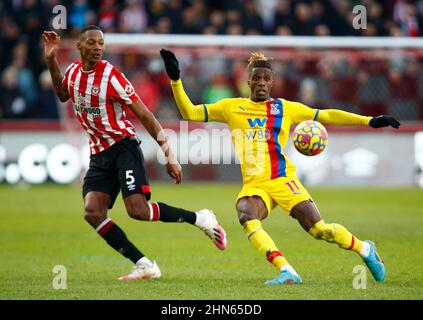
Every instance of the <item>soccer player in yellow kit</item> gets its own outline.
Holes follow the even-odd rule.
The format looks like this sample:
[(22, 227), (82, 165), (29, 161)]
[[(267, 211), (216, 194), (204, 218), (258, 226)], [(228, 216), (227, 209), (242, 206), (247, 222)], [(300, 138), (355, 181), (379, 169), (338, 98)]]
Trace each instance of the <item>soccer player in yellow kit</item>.
[(310, 108), (300, 103), (270, 97), (273, 78), (272, 67), (267, 57), (260, 53), (253, 53), (249, 59), (248, 70), (248, 82), (251, 97), (226, 99), (210, 104), (193, 105), (184, 90), (180, 77), (179, 62), (171, 51), (163, 49), (160, 52), (164, 61), (167, 73), (170, 78), (175, 101), (184, 120), (201, 121), (213, 121), (226, 123), (231, 130), (233, 143), (241, 164), (243, 186), (235, 203), (240, 222), (249, 240), (258, 251), (279, 270), (278, 277), (264, 282), (269, 285), (294, 284), (303, 282), (301, 278), (283, 255), (263, 228), (261, 222), (277, 204), (293, 217), (298, 220), (301, 226), (313, 237), (337, 244), (342, 248), (354, 251), (360, 255), (377, 281), (385, 281), (386, 272), (384, 264), (377, 252), (374, 243), (370, 241), (361, 241), (343, 226), (335, 223), (326, 223), (322, 218), (314, 202), (295, 174), (295, 167), (282, 152), (287, 141), (291, 125), (306, 120), (315, 120), (324, 124), (341, 125), (363, 125), (377, 128), (389, 126), (399, 129), (400, 123), (391, 116), (367, 117), (334, 109), (322, 110)]

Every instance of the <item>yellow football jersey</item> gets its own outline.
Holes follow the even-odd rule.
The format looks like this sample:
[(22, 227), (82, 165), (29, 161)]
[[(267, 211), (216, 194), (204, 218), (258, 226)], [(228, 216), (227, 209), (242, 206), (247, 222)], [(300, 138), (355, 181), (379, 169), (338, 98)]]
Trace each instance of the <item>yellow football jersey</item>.
[(243, 179), (244, 183), (273, 179), (289, 176), (295, 173), (296, 168), (289, 160), (284, 153), (284, 148), (287, 142), (291, 125), (306, 120), (316, 120), (320, 110), (310, 108), (301, 103), (288, 101), (283, 99), (272, 99), (262, 102), (255, 102), (247, 98), (233, 98), (231, 99), (223, 99), (216, 103), (203, 105), (204, 121), (215, 121), (225, 123), (229, 126), (237, 156), (240, 162)]
[(224, 99), (212, 104), (193, 105), (184, 90), (181, 80), (171, 81), (172, 90), (178, 107), (184, 120), (199, 121), (213, 121), (226, 123), (230, 128), (234, 145), (240, 163), (244, 183), (268, 181), (282, 177), (294, 176), (296, 168), (288, 159), (284, 153), (284, 148), (287, 142), (291, 125), (307, 120), (315, 120), (324, 124), (343, 125), (368, 125), (372, 117), (363, 116), (335, 109), (318, 110), (310, 108), (303, 104), (278, 98), (260, 102), (255, 102), (248, 98), (238, 98)]

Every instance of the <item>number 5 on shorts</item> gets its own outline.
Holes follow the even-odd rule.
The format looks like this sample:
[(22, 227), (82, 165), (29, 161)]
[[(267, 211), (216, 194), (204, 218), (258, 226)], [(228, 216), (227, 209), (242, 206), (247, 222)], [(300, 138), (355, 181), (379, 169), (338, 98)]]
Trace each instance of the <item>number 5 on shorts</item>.
[(133, 174), (133, 170), (126, 170), (125, 174), (126, 178), (127, 189), (130, 191), (136, 190), (135, 189), (135, 183), (134, 185), (135, 180), (134, 176), (131, 174)]

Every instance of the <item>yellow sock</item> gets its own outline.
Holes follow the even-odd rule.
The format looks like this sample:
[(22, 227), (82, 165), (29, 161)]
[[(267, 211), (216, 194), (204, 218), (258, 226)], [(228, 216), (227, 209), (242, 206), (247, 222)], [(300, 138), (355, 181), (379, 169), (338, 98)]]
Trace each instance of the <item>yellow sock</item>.
[(245, 222), (243, 226), (245, 232), (248, 238), (253, 245), (259, 252), (262, 255), (266, 257), (269, 262), (279, 269), (284, 265), (289, 263), (279, 250), (269, 235), (263, 229), (260, 220), (250, 220)]
[(326, 240), (326, 241), (336, 243), (342, 248), (360, 253), (363, 245), (362, 241), (357, 238), (352, 234), (343, 226), (339, 224), (325, 224), (324, 220), (320, 220), (308, 231), (314, 238)]

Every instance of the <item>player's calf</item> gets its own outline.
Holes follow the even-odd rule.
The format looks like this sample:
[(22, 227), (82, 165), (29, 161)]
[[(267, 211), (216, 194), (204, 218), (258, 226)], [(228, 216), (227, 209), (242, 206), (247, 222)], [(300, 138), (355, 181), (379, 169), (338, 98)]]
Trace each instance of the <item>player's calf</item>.
[(325, 223), (324, 220), (320, 220), (309, 229), (308, 233), (314, 237), (315, 239), (324, 240), (331, 243), (336, 243), (340, 247), (347, 250), (351, 250), (357, 252), (362, 257), (367, 255), (369, 250), (368, 244), (360, 240), (356, 237), (343, 226), (339, 224), (334, 223), (330, 224)]
[(149, 211), (148, 206), (146, 207), (139, 205), (141, 206), (134, 206), (127, 210), (128, 215), (132, 218), (136, 220), (146, 221), (150, 220), (149, 217)]
[(129, 216), (137, 220), (150, 221), (175, 222), (187, 222), (191, 224), (194, 224), (196, 220), (196, 213), (191, 211), (180, 208), (174, 207), (161, 202), (147, 202), (143, 194), (133, 194), (124, 198), (125, 205)]
[(158, 221), (174, 223), (186, 222), (190, 224), (195, 225), (201, 229), (213, 242), (219, 249), (224, 250), (227, 244), (225, 231), (218, 222), (214, 214), (211, 210), (205, 209), (195, 212), (171, 206), (161, 202), (147, 202), (142, 194), (136, 194), (126, 197), (124, 200), (128, 214), (135, 219), (147, 221)]
[(96, 228), (96, 232), (113, 248), (124, 256), (129, 259), (134, 263), (137, 263), (144, 256), (133, 244), (127, 237), (123, 230), (110, 218), (107, 218)]
[(308, 232), (313, 237), (318, 240), (324, 240), (329, 242), (333, 242), (334, 240), (335, 234), (335, 230), (333, 225), (324, 223), (324, 220), (321, 220), (312, 226)]
[(149, 219), (149, 208), (148, 203), (145, 198), (143, 194), (133, 194), (124, 198), (125, 207), (128, 214), (131, 218), (138, 220), (148, 221)]
[(357, 252), (366, 264), (376, 281), (384, 281), (386, 276), (386, 270), (383, 262), (376, 250), (374, 243), (370, 241), (361, 241), (349, 232), (346, 228), (339, 224), (327, 224), (322, 220), (320, 220), (308, 231), (310, 235), (317, 239), (321, 239), (329, 242), (338, 244), (339, 247)]

